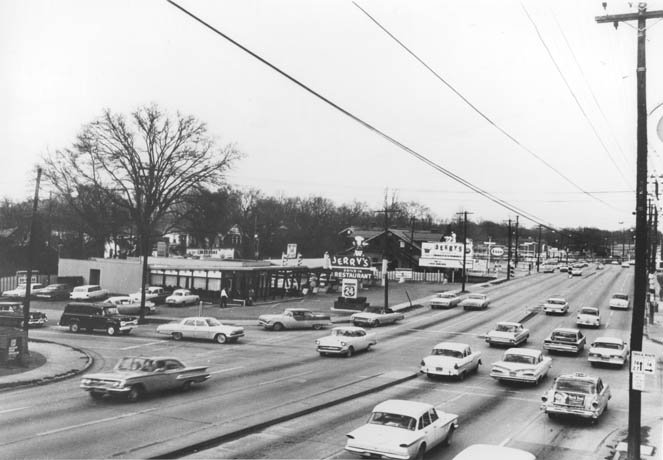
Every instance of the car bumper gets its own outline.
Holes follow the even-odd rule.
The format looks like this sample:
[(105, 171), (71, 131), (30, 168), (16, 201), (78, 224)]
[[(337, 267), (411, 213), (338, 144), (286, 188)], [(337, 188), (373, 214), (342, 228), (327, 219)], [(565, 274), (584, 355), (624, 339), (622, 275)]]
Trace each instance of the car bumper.
[(459, 376), (459, 369), (448, 368), (428, 366), (423, 366), (420, 368), (420, 372), (428, 375), (443, 376)]
[(529, 383), (535, 383), (540, 376), (516, 374), (517, 375), (512, 375), (509, 373), (500, 373), (491, 371), (490, 376), (491, 377), (497, 380), (502, 380), (518, 382)]
[(628, 305), (618, 304), (613, 304), (609, 305), (610, 310), (611, 309), (615, 309), (628, 310)]
[(431, 303), (430, 305), (432, 309), (442, 309), (451, 308), (455, 306), (454, 304), (446, 303)]
[(518, 343), (515, 339), (488, 337), (485, 339), (487, 343), (497, 345), (515, 345)]
[(599, 321), (585, 320), (577, 320), (576, 323), (577, 325), (582, 326), (587, 326), (598, 327), (600, 326), (600, 322)]
[(563, 314), (565, 314), (567, 310), (565, 309), (561, 309), (544, 307), (543, 311), (546, 313)]
[(80, 387), (82, 389), (89, 392), (93, 392), (98, 394), (113, 395), (122, 395), (126, 394), (130, 391), (131, 387), (122, 387), (114, 388), (103, 386), (91, 385), (81, 384)]
[(574, 345), (554, 344), (550, 344), (544, 343), (543, 347), (545, 350), (561, 352), (573, 353), (577, 353), (581, 350), (579, 346)]
[(321, 346), (317, 346), (316, 349), (318, 353), (333, 354), (343, 354), (347, 353), (348, 349), (347, 347), (341, 347)]
[(550, 405), (552, 406), (543, 405), (542, 409), (545, 413), (550, 414), (550, 413), (558, 415), (570, 415), (588, 419), (597, 419), (601, 413), (598, 409), (594, 410), (590, 410), (582, 408), (576, 408), (572, 407), (560, 406)]
[(589, 355), (588, 360), (589, 362), (598, 363), (610, 364), (619, 365), (624, 365), (626, 359), (619, 357), (618, 358), (603, 356), (597, 356)]
[(413, 453), (405, 450), (401, 452), (390, 452), (375, 448), (364, 447), (359, 445), (349, 445), (349, 444), (345, 446), (345, 450), (363, 456), (361, 457), (378, 458), (400, 460), (407, 460), (413, 457)]

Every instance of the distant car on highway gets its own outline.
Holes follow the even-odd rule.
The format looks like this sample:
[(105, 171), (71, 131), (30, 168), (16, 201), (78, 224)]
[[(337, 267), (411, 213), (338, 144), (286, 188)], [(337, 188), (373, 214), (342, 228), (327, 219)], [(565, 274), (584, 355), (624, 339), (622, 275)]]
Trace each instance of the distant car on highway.
[(430, 300), (431, 309), (443, 309), (452, 308), (458, 306), (465, 297), (457, 293), (449, 292), (444, 292), (438, 294)]
[(74, 288), (70, 294), (70, 299), (75, 300), (101, 300), (105, 299), (109, 296), (109, 292), (107, 289), (103, 289), (98, 285), (82, 285)]
[(573, 267), (570, 272), (572, 276), (582, 276), (583, 272), (582, 268), (580, 267)]
[(630, 268), (630, 266), (629, 262), (625, 261), (626, 262), (622, 262), (621, 265), (622, 268)]
[(188, 317), (177, 321), (157, 326), (157, 333), (171, 336), (175, 340), (181, 340), (182, 338), (212, 340), (221, 344), (229, 342), (235, 342), (241, 337), (245, 335), (244, 327), (225, 325), (213, 317)]
[(122, 396), (131, 402), (136, 402), (147, 393), (152, 393), (175, 389), (188, 390), (193, 383), (202, 383), (210, 377), (205, 366), (188, 367), (178, 359), (173, 357), (125, 357), (120, 359), (112, 371), (85, 375), (81, 380), (80, 388), (88, 392), (93, 399), (99, 399), (105, 396)]
[(511, 348), (506, 350), (501, 361), (498, 361), (492, 364), (491, 377), (499, 381), (503, 380), (538, 384), (546, 377), (552, 365), (552, 358), (544, 356), (540, 350), (527, 348)]
[(387, 400), (375, 406), (366, 424), (347, 434), (345, 450), (365, 457), (395, 459), (404, 459), (424, 458), (424, 454), (436, 446), (443, 443), (449, 445), (458, 426), (458, 415), (439, 411), (431, 404), (420, 402), (401, 400)]
[(508, 345), (512, 347), (517, 346), (523, 343), (526, 343), (530, 335), (530, 331), (520, 323), (502, 321), (504, 322), (498, 322), (495, 328), (487, 333), (485, 339), (490, 346), (497, 345)]
[(459, 305), (465, 310), (485, 309), (489, 306), (490, 301), (487, 295), (478, 293), (474, 293), (468, 295), (465, 299), (461, 301)]
[(615, 293), (611, 298), (609, 302), (609, 309), (621, 309), (628, 310), (630, 306), (629, 294), (619, 293)]
[(594, 307), (583, 307), (577, 312), (576, 323), (577, 327), (592, 327), (599, 328), (601, 322), (599, 309)]
[(71, 291), (71, 286), (67, 284), (59, 283), (55, 284), (50, 284), (32, 293), (36, 299), (43, 300), (64, 300), (68, 299)]
[(329, 315), (325, 313), (314, 312), (310, 310), (302, 308), (287, 308), (281, 313), (260, 315), (258, 318), (258, 324), (264, 328), (270, 330), (279, 331), (283, 329), (298, 329), (311, 328), (318, 330), (325, 326), (331, 325), (331, 319)]
[(172, 294), (165, 299), (166, 304), (176, 306), (183, 306), (196, 304), (200, 302), (200, 298), (198, 295), (192, 294), (190, 290), (186, 289), (175, 289)]
[(481, 357), (481, 352), (473, 352), (469, 344), (453, 342), (441, 342), (434, 346), (430, 355), (424, 357), (420, 364), (420, 372), (427, 375), (429, 378), (446, 376), (455, 377), (462, 381), (469, 373), (478, 372), (478, 367), (482, 364)]
[(554, 296), (547, 299), (543, 305), (543, 311), (547, 314), (565, 314), (569, 309), (569, 305), (565, 298), (560, 296)]
[(590, 346), (588, 353), (588, 360), (592, 366), (599, 365), (612, 365), (620, 367), (623, 367), (628, 358), (629, 353), (628, 346), (624, 340), (612, 337), (597, 337)]
[(352, 314), (350, 318), (352, 322), (355, 326), (363, 326), (376, 327), (387, 324), (391, 324), (403, 319), (405, 318), (403, 313), (393, 311), (392, 309), (378, 306), (369, 306), (359, 313)]
[(552, 264), (544, 264), (542, 268), (543, 273), (554, 273), (556, 268), (556, 265)]
[(336, 327), (332, 329), (330, 335), (316, 340), (316, 350), (321, 356), (332, 355), (343, 355), (347, 357), (352, 357), (357, 351), (367, 351), (373, 346), (377, 344), (376, 334), (368, 331), (360, 327), (346, 326), (344, 327)]
[(544, 338), (543, 348), (550, 351), (570, 353), (574, 353), (578, 354), (582, 352), (586, 342), (586, 338), (579, 329), (559, 327), (553, 330), (551, 334), (545, 339)]
[(498, 445), (478, 444), (474, 444), (469, 446), (455, 456), (452, 460), (536, 460), (535, 456), (529, 452), (515, 448)]
[(564, 415), (594, 420), (598, 419), (608, 407), (608, 402), (611, 397), (609, 385), (605, 384), (600, 377), (587, 375), (583, 373), (575, 373), (573, 374), (562, 374), (555, 379), (553, 385), (542, 397), (542, 410), (551, 418)]

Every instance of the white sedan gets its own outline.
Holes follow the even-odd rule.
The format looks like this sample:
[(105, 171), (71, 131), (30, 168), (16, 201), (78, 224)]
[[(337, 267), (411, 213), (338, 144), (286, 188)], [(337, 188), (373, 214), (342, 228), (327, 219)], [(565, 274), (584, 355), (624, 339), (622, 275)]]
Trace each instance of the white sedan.
[(350, 358), (356, 351), (368, 350), (374, 345), (376, 345), (377, 341), (375, 333), (368, 333), (364, 328), (347, 326), (348, 327), (336, 327), (331, 330), (331, 335), (315, 340), (316, 348), (321, 357), (329, 354), (336, 355), (343, 355)]
[(187, 289), (176, 289), (172, 294), (166, 298), (166, 303), (169, 305), (174, 305), (183, 306), (189, 304), (197, 304), (200, 300), (199, 296), (191, 293), (191, 291)]
[(373, 457), (404, 460), (424, 457), (425, 452), (442, 443), (447, 445), (451, 442), (454, 432), (458, 427), (458, 415), (438, 411), (433, 405), (427, 403), (402, 400), (387, 400), (375, 406), (366, 424), (348, 434), (345, 449), (350, 452), (366, 457)]
[(444, 292), (438, 294), (430, 300), (431, 309), (443, 309), (456, 307), (465, 297), (456, 293), (450, 292)]
[(524, 348), (511, 348), (505, 351), (505, 352), (502, 360), (492, 364), (491, 377), (499, 381), (504, 380), (539, 384), (542, 379), (546, 377), (552, 365), (552, 358), (543, 355), (540, 350)]
[(576, 323), (578, 327), (586, 326), (600, 328), (600, 313), (598, 308), (592, 307), (582, 307), (577, 314)]
[(464, 310), (479, 309), (486, 309), (490, 302), (488, 297), (484, 294), (475, 293), (469, 295), (463, 300), (459, 304)]
[[(129, 296), (113, 296), (106, 299), (105, 302), (110, 303), (116, 305), (119, 313), (127, 315), (140, 315), (140, 302), (134, 299)], [(156, 308), (153, 302), (145, 301), (145, 314), (152, 314), (156, 312)]]
[(179, 340), (185, 338), (211, 340), (222, 344), (228, 342), (236, 342), (239, 338), (244, 336), (244, 328), (236, 326), (224, 325), (216, 319), (211, 317), (189, 317), (182, 320), (161, 325), (157, 327), (157, 333), (171, 336), (175, 340)]
[(622, 339), (610, 337), (598, 337), (591, 345), (588, 354), (588, 359), (592, 366), (599, 364), (614, 365), (622, 367), (628, 358), (629, 351), (626, 342)]
[(527, 342), (531, 332), (520, 323), (512, 322), (498, 322), (495, 328), (487, 333), (485, 340), (490, 346), (495, 345), (505, 345), (516, 346), (526, 342)]
[(451, 376), (456, 377), (461, 380), (470, 373), (478, 371), (478, 367), (482, 364), (480, 352), (472, 352), (470, 345), (461, 343), (451, 342), (443, 342), (436, 344), (430, 355), (426, 357), (421, 361), (420, 368), (420, 372), (425, 374), (429, 377), (444, 376)]

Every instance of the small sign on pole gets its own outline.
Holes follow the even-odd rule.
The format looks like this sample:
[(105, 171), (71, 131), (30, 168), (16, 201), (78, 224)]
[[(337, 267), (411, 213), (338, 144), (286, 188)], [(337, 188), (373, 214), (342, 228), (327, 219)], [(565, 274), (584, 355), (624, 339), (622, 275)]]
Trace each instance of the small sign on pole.
[(651, 353), (646, 353), (639, 351), (631, 351), (631, 372), (635, 374), (636, 373), (648, 374), (652, 375), (655, 374), (656, 366), (656, 355)]
[(632, 388), (635, 390), (640, 391), (644, 391), (645, 389), (645, 374), (640, 372), (636, 373), (632, 373)]

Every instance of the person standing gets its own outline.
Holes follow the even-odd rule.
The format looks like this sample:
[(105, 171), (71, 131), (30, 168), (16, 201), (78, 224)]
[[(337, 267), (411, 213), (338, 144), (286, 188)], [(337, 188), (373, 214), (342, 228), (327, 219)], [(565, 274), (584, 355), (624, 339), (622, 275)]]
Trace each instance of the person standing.
[(221, 289), (220, 300), (220, 308), (226, 308), (227, 306), (228, 295), (224, 287)]

